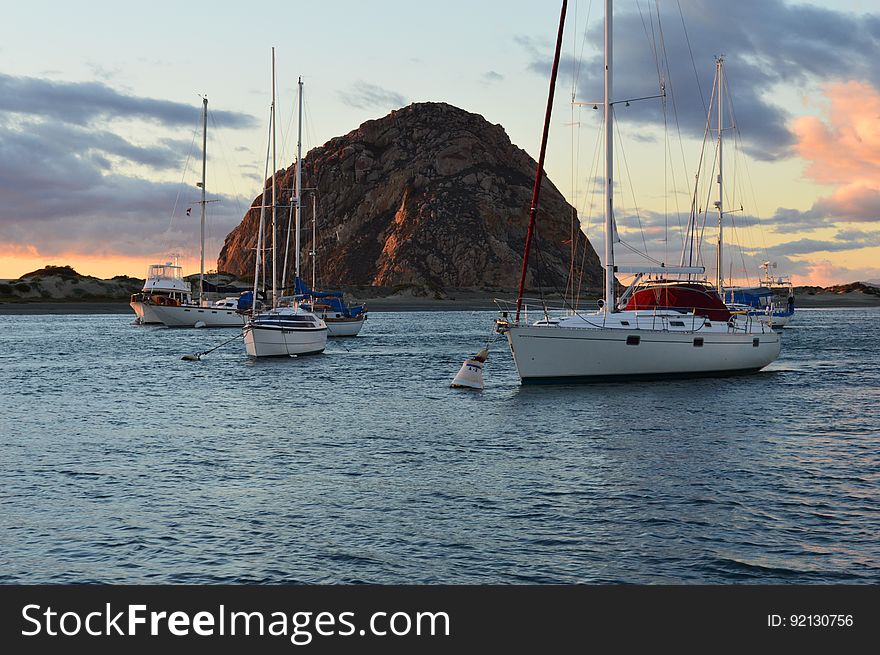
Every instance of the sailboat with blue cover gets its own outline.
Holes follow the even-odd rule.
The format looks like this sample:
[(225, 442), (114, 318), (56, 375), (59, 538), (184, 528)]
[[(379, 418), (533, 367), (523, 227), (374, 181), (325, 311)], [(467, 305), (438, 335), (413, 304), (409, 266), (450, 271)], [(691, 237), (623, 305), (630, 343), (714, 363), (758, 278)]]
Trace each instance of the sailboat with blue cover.
[(344, 295), (342, 291), (319, 291), (309, 288), (301, 278), (297, 277), (295, 281), (295, 296), (299, 301), (300, 306), (307, 311), (311, 312), (324, 321), (327, 327), (329, 337), (345, 337), (358, 335), (367, 318), (367, 309), (365, 305), (351, 305), (345, 302)]

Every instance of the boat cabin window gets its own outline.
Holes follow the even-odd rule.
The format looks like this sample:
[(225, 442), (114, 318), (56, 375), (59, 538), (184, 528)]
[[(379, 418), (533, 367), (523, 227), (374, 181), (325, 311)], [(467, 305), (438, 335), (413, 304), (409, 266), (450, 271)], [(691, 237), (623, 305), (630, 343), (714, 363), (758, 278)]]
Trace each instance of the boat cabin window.
[(676, 327), (684, 327), (684, 325), (685, 325), (683, 321), (670, 321), (670, 325)]
[(621, 325), (629, 326), (630, 325), (629, 321), (622, 320), (620, 321)]

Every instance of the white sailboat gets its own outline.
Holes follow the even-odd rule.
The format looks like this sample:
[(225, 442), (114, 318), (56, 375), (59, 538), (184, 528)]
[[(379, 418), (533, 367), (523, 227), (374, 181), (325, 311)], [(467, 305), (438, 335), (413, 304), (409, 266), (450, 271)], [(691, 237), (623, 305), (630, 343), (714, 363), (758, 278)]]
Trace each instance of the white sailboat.
[[(255, 311), (243, 330), (246, 353), (252, 357), (271, 357), (318, 354), (325, 350), (328, 332), (325, 322), (300, 306), (295, 298), (289, 305), (280, 305), (278, 301), (276, 246), (276, 195), (275, 172), (277, 168), (275, 160), (275, 64), (273, 47), (272, 52), (272, 90), (271, 123), (272, 129), (271, 144), (273, 165), (272, 174), (272, 308), (259, 314)], [(265, 201), (261, 212), (255, 261), (255, 276), (253, 297), (256, 298), (260, 279), (260, 264), (264, 229), (265, 205)], [(299, 278), (300, 252), (300, 236), (299, 211), (296, 212), (296, 238), (295, 275)], [(298, 203), (301, 195), (301, 176), (299, 156), (297, 162), (296, 199)], [(300, 92), (299, 109), (301, 115), (302, 109), (302, 96)]]
[(207, 112), (208, 100), (205, 96), (203, 103), (202, 175), (199, 186), (201, 190), (200, 239), (200, 267), (198, 293), (196, 300), (192, 301), (191, 297), (177, 302), (166, 302), (159, 304), (148, 301), (151, 314), (160, 322), (169, 327), (243, 327), (245, 320), (243, 314), (238, 311), (238, 305), (225, 298), (210, 304), (204, 297), (205, 255), (205, 226), (207, 201), (206, 196), (206, 156), (207, 134)]
[(317, 291), (317, 261), (316, 199), (313, 193), (312, 200), (312, 246), (309, 252), (312, 259), (312, 269), (311, 288), (307, 288), (303, 280), (299, 276), (295, 278), (295, 295), (301, 299), (301, 305), (321, 318), (327, 324), (329, 337), (351, 337), (359, 334), (367, 318), (368, 313), (365, 305), (353, 305), (345, 302), (344, 293), (337, 291)]
[(519, 294), (513, 320), (506, 311), (496, 322), (496, 329), (506, 336), (522, 383), (564, 383), (646, 378), (665, 379), (680, 377), (713, 376), (756, 372), (775, 360), (780, 350), (780, 337), (768, 325), (745, 316), (734, 315), (727, 321), (713, 320), (697, 311), (684, 309), (618, 310), (615, 290), (615, 273), (654, 274), (695, 274), (703, 272), (702, 267), (627, 267), (615, 265), (614, 252), (612, 107), (614, 103), (612, 92), (612, 1), (605, 0), (605, 96), (603, 101), (605, 138), (605, 293), (598, 312), (586, 314), (574, 311), (562, 316), (552, 316), (542, 307), (540, 320), (529, 323), (528, 308), (523, 312), (523, 292), (532, 230), (537, 209), (549, 121), (567, 3), (563, 3), (540, 156), (537, 170)]

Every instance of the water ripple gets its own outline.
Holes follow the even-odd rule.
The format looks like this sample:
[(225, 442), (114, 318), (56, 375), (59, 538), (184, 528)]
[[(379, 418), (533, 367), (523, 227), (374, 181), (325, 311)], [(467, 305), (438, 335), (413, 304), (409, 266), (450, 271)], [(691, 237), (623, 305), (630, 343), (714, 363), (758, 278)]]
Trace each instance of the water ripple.
[(179, 359), (228, 339), (226, 331), (139, 328), (120, 316), (0, 316), (0, 583), (209, 583), (293, 584), (582, 583), (875, 583), (880, 577), (880, 402), (880, 310), (799, 311), (795, 328), (784, 330), (782, 357), (765, 372), (747, 378), (590, 386), (522, 387), (502, 341), (493, 346), (486, 369), (487, 388), (478, 394), (447, 389), (462, 360), (486, 343), (493, 315), (481, 312), (376, 313), (359, 338), (331, 344), (323, 356), (279, 361), (250, 361), (236, 342), (193, 364)]

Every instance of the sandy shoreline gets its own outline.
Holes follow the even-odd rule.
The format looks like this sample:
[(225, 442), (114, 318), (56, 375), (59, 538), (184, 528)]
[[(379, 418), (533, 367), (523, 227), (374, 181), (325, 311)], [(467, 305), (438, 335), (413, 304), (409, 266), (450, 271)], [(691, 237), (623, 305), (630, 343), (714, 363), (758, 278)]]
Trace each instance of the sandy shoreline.
[[(494, 302), (495, 295), (464, 294), (444, 299), (438, 299), (407, 296), (396, 296), (381, 298), (370, 298), (363, 301), (370, 312), (430, 311), (494, 311), (498, 309)], [(109, 314), (134, 314), (128, 303), (122, 302), (44, 302), (18, 303), (4, 302), (0, 303), (0, 315)], [(856, 292), (843, 294), (830, 293), (796, 296), (796, 308), (845, 308), (876, 307), (880, 306), (880, 296)], [(501, 295), (503, 299), (513, 302), (515, 298)]]

